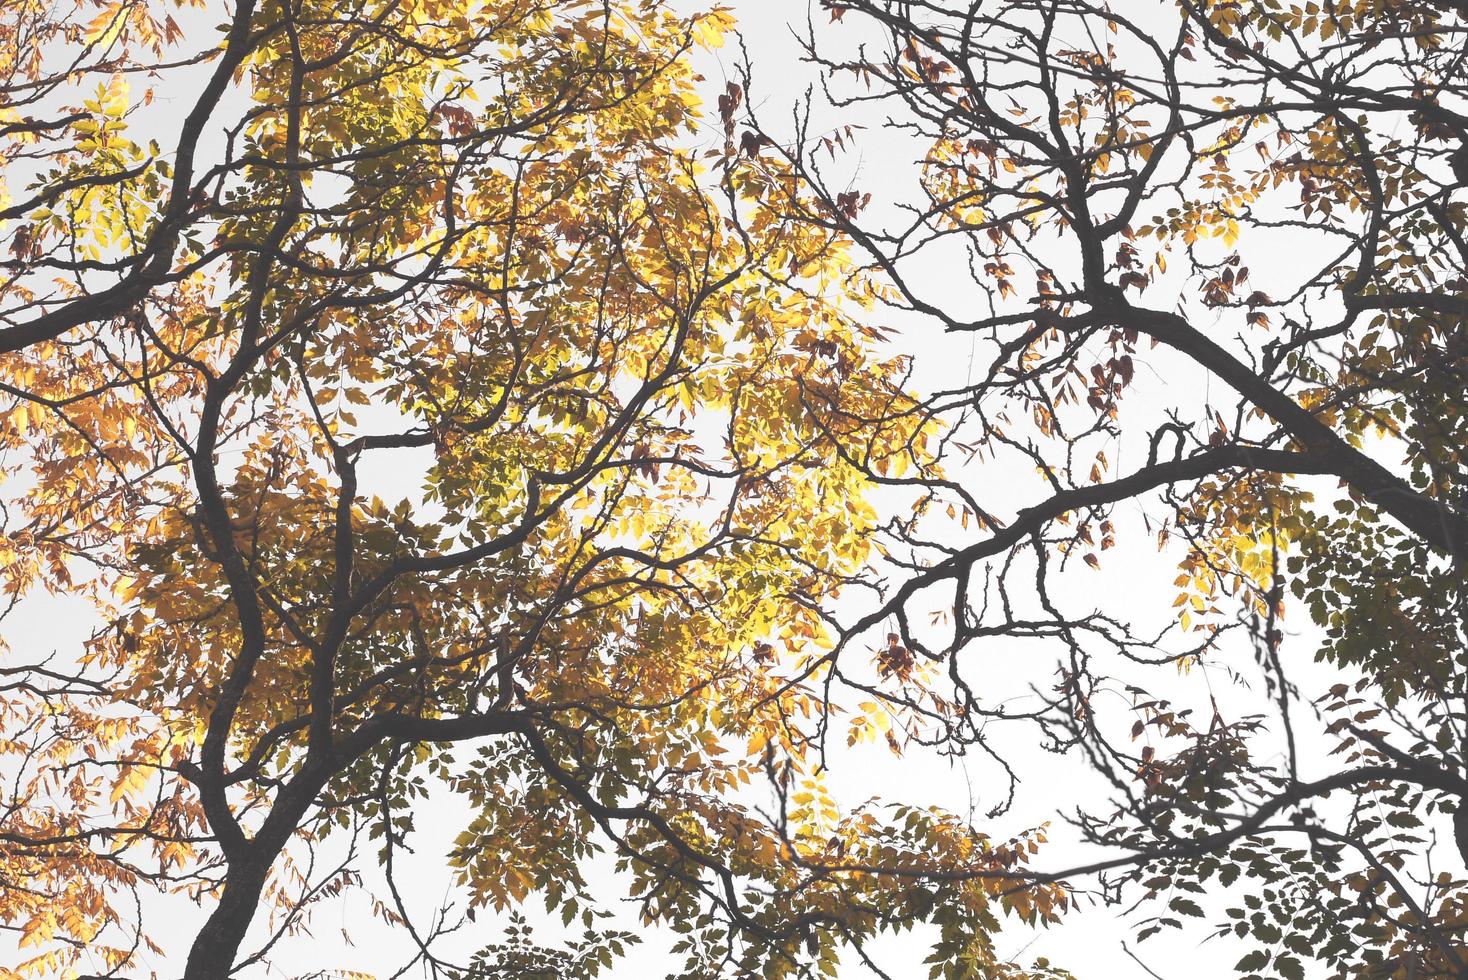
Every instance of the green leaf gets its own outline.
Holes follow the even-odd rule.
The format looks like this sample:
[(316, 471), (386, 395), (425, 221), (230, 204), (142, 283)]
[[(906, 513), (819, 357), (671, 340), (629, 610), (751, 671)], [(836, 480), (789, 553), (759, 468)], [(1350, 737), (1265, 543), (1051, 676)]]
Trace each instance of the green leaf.
[(1304, 966), (1296, 957), (1282, 956), (1276, 959), (1275, 966), (1279, 973), (1288, 980), (1304, 980)]
[(1169, 903), (1170, 908), (1182, 914), (1195, 917), (1203, 917), (1204, 913), (1200, 906), (1194, 902), (1184, 898), (1178, 897), (1172, 899)]
[(1256, 950), (1247, 954), (1236, 963), (1234, 970), (1245, 973), (1255, 972), (1262, 969), (1268, 962), (1270, 957), (1268, 952), (1263, 950)]

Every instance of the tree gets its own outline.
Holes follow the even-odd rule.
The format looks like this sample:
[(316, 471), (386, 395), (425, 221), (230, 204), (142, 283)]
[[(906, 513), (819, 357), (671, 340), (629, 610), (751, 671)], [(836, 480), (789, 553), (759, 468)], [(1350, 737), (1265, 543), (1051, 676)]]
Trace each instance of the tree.
[[(801, 199), (796, 175), (758, 142), (734, 144), (739, 87), (723, 92), (709, 153), (691, 50), (722, 43), (727, 11), (679, 17), (656, 1), (237, 0), (216, 39), (211, 4), (171, 10), (162, 0), (117, 0), (93, 7), (21, 1), (0, 10), (0, 150), (6, 189), (0, 316), (6, 601), (21, 609), (49, 593), (91, 607), (98, 626), (83, 649), (8, 653), (0, 689), (0, 920), (24, 955), (5, 975), (137, 975), (162, 956), (196, 980), (257, 966), (328, 897), (364, 888), (433, 976), (592, 976), (636, 937), (608, 926), (584, 861), (602, 849), (615, 855), (644, 918), (682, 930), (686, 976), (832, 973), (840, 950), (921, 920), (939, 926), (935, 964), (950, 975), (1019, 976), (990, 942), (1001, 909), (1032, 922), (1051, 920), (1067, 902), (1060, 886), (1015, 889), (1042, 832), (993, 841), (953, 816), (914, 807), (835, 810), (821, 783), (830, 602), (863, 582), (875, 523), (866, 473), (927, 472), (936, 433), (903, 389), (905, 367), (855, 315), (872, 296), (840, 237), (761, 203)], [(473, 812), (449, 854), (462, 889), (452, 908), (416, 921), (396, 884), (419, 808), (450, 796)], [(516, 923), (508, 940), (452, 963), (439, 942), (485, 906), (504, 913), (534, 896), (583, 929), (562, 947), (543, 947)], [(157, 915), (177, 893), (203, 906), (197, 932)]]
[[(1113, 852), (1070, 872), (1156, 901), (1146, 934), (1200, 916), (1249, 945), (1239, 973), (1300, 978), (1311, 960), (1331, 976), (1468, 976), (1468, 806), (1464, 563), (1468, 558), (1467, 201), (1468, 97), (1462, 4), (1416, 0), (1188, 0), (1151, 4), (1034, 0), (953, 4), (888, 0), (823, 0), (835, 28), (808, 52), (827, 74), (830, 104), (859, 120), (883, 114), (920, 149), (911, 196), (845, 178), (835, 140), (810, 133), (788, 157), (821, 204), (786, 204), (821, 230), (850, 236), (883, 278), (891, 306), (937, 322), (976, 356), (975, 380), (926, 399), (919, 413), (943, 422), (951, 479), (913, 478), (926, 489), (926, 518), (891, 524), (885, 548), (906, 573), (884, 603), (845, 622), (832, 676), (864, 685), (866, 636), (879, 629), (924, 670), (890, 670), (875, 691), (918, 741), (1001, 754), (1010, 726), (1085, 764), (1110, 790), (1073, 817), (1086, 839)], [(1174, 567), (1175, 588), (1146, 589), (1145, 619), (1094, 604), (1098, 570), (1147, 568), (1134, 546), (1154, 539)], [(994, 654), (1046, 648), (1027, 701), (990, 693)], [(930, 272), (972, 269), (962, 289)], [(1027, 478), (1020, 507), (1005, 500)]]

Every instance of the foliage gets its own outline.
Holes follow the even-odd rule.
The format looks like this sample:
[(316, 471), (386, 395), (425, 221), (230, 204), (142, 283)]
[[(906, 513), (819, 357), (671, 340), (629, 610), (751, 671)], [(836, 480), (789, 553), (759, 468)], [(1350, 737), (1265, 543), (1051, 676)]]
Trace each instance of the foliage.
[[(322, 901), (361, 889), (436, 976), (593, 975), (636, 938), (603, 923), (610, 898), (584, 871), (599, 851), (614, 854), (643, 918), (684, 932), (682, 976), (835, 974), (840, 951), (921, 920), (936, 923), (935, 976), (1019, 976), (990, 940), (1004, 910), (1031, 923), (1052, 920), (1067, 902), (1059, 885), (1015, 889), (1041, 832), (999, 842), (942, 812), (871, 805), (843, 813), (825, 795), (820, 753), (831, 601), (865, 578), (876, 514), (865, 498), (871, 475), (932, 473), (935, 426), (903, 389), (906, 366), (858, 316), (873, 294), (839, 237), (763, 203), (803, 198), (796, 173), (760, 143), (733, 145), (734, 88), (721, 96), (726, 138), (709, 153), (694, 51), (721, 44), (732, 20), (724, 9), (684, 17), (655, 1), (266, 0), (177, 8), (161, 0), (113, 0), (104, 6), (19, 2), (0, 10), (5, 275), (0, 284), (0, 384), (5, 392), (3, 593), (19, 609), (49, 593), (101, 623), (82, 650), (8, 654), (0, 700), (5, 780), (0, 825), (0, 919), (25, 955), (5, 976), (133, 973), (186, 952), (189, 980), (259, 965)], [(472, 810), (449, 855), (461, 890), (451, 909), (416, 925), (395, 883), (427, 800)], [(561, 948), (542, 947), (516, 921), (509, 937), (456, 964), (438, 943), (486, 908), (506, 913), (534, 898), (580, 930)], [(198, 931), (160, 925), (161, 893), (190, 895), (206, 907)]]
[[(903, 576), (885, 602), (844, 621), (832, 672), (897, 717), (906, 738), (1001, 759), (1039, 732), (1042, 746), (1081, 761), (1110, 796), (1084, 803), (1075, 819), (1083, 837), (1115, 851), (1067, 875), (1151, 900), (1143, 935), (1209, 919), (1246, 948), (1237, 971), (1250, 976), (1460, 977), (1468, 967), (1464, 726), (1468, 673), (1462, 581), (1468, 553), (1465, 199), (1468, 163), (1464, 4), (1435, 0), (1188, 0), (1122, 4), (1085, 0), (1000, 0), (970, 4), (824, 0), (835, 28), (810, 39), (807, 56), (828, 74), (829, 111), (856, 121), (880, 117), (918, 156), (906, 187), (880, 186), (846, 162), (847, 137), (801, 140), (785, 156), (819, 201), (785, 203), (816, 227), (851, 236), (883, 282), (888, 304), (943, 326), (950, 359), (974, 350), (975, 372), (922, 402), (947, 428), (934, 453), (950, 476), (921, 473), (925, 515), (889, 525), (879, 543)], [(865, 650), (896, 623), (889, 645), (928, 669), (888, 671), (873, 685)], [(996, 683), (1000, 660), (1032, 686)], [(1151, 539), (1175, 588), (1152, 575)], [(966, 267), (971, 281), (932, 274)]]

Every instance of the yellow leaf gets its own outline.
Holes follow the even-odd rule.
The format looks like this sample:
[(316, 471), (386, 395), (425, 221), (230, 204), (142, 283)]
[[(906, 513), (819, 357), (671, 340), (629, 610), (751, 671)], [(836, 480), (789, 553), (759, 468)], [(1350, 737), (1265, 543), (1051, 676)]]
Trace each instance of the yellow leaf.
[(725, 44), (725, 36), (734, 28), (735, 19), (730, 9), (721, 7), (695, 17), (692, 22), (693, 38), (700, 46), (710, 50), (720, 48)]

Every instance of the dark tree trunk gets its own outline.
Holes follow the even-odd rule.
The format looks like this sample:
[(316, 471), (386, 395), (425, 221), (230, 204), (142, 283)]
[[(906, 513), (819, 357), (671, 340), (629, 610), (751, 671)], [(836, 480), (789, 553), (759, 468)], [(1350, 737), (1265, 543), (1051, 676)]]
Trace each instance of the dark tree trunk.
[(1457, 801), (1457, 808), (1454, 814), (1453, 821), (1455, 840), (1465, 867), (1468, 867), (1468, 797), (1460, 796)]
[(256, 913), (271, 861), (260, 860), (252, 863), (231, 865), (220, 900), (194, 940), (186, 964), (184, 980), (224, 980), (229, 976), (242, 942)]

